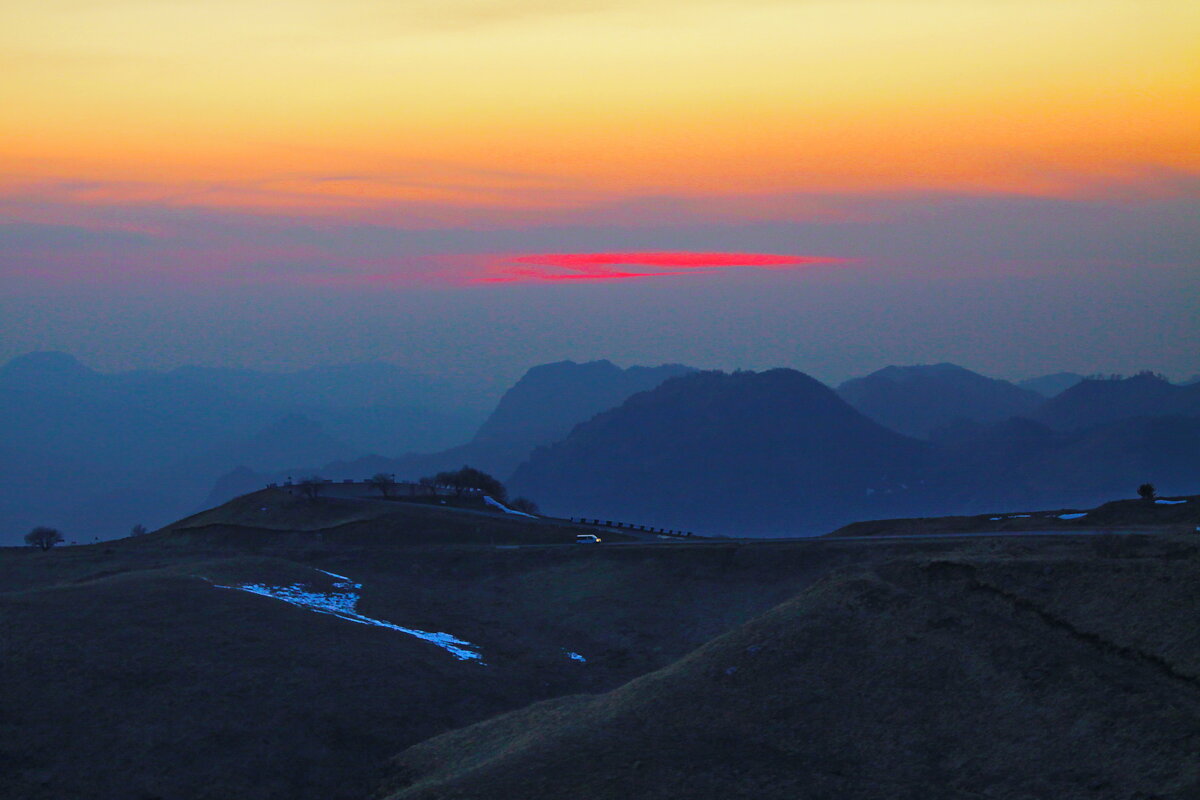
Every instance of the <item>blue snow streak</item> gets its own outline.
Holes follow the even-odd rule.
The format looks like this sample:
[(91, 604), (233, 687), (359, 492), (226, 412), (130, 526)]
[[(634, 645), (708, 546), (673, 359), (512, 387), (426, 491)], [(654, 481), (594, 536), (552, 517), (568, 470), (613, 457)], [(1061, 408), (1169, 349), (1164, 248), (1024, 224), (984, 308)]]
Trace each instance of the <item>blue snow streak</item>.
[(444, 632), (430, 632), (407, 628), (385, 621), (366, 617), (354, 609), (361, 596), (353, 590), (362, 588), (360, 584), (345, 579), (334, 584), (335, 589), (342, 590), (328, 593), (314, 592), (297, 582), (289, 586), (271, 586), (264, 584), (246, 584), (234, 586), (214, 585), (215, 588), (232, 589), (272, 598), (319, 613), (329, 614), (350, 622), (387, 628), (430, 642), (445, 650), (459, 660), (476, 660), (483, 664), (482, 657), (476, 645)]

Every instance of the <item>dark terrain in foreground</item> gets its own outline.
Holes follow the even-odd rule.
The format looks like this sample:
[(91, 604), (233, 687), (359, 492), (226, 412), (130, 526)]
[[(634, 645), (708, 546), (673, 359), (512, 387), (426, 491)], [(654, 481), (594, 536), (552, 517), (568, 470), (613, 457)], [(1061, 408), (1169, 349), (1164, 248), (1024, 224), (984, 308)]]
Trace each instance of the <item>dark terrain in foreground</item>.
[[(720, 541), (571, 545), (574, 528), (557, 523), (393, 503), (347, 504), (259, 494), (144, 537), (50, 551), (0, 549), (0, 796), (35, 800), (229, 798), (835, 797), (842, 798), (1195, 798), (1200, 788), (1200, 534), (1171, 532), (919, 540)], [(222, 587), (252, 584), (330, 591), (343, 576), (361, 584), (357, 613), (422, 631), (448, 632), (477, 648), (480, 660), (462, 660), (422, 638)]]

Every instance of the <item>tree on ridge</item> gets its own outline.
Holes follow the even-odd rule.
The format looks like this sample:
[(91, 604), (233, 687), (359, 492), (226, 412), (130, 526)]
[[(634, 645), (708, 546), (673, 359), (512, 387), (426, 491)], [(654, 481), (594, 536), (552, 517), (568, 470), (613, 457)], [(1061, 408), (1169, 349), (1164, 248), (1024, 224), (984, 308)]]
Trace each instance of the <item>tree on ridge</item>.
[(38, 526), (25, 535), (24, 540), (28, 545), (40, 548), (43, 552), (50, 549), (55, 545), (64, 541), (62, 534), (56, 529), (44, 526)]
[(379, 491), (384, 498), (389, 498), (397, 483), (394, 477), (387, 473), (380, 472), (367, 479), (366, 483)]

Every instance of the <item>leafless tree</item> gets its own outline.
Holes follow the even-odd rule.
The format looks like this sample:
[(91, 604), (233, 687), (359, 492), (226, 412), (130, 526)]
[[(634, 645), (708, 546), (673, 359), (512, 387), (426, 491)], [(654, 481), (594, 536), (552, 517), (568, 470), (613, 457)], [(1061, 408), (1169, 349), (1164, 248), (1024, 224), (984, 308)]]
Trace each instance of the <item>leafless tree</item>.
[(396, 486), (396, 481), (392, 475), (380, 472), (368, 479), (366, 483), (379, 490), (384, 498), (389, 498)]
[(312, 476), (303, 479), (297, 484), (303, 495), (311, 501), (315, 502), (323, 489), (325, 483), (324, 479), (319, 476)]
[(43, 552), (50, 549), (55, 545), (64, 541), (62, 534), (56, 529), (44, 526), (38, 526), (25, 535), (24, 540), (28, 545), (40, 548)]

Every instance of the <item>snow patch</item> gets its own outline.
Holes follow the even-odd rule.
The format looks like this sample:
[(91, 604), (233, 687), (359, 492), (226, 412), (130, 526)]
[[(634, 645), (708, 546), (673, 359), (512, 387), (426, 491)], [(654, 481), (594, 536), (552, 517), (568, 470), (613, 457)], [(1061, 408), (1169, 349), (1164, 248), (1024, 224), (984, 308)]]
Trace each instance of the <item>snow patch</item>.
[(572, 660), (584, 663), (588, 660), (583, 656), (575, 652), (568, 651), (564, 651), (567, 657)]
[(346, 621), (391, 629), (429, 642), (445, 650), (457, 659), (465, 661), (474, 660), (484, 663), (476, 645), (444, 632), (431, 632), (408, 628), (360, 614), (354, 609), (361, 596), (355, 591), (363, 586), (344, 576), (319, 570), (324, 574), (341, 580), (332, 585), (339, 591), (327, 592), (316, 591), (304, 584), (294, 583), (289, 586), (273, 586), (265, 584), (214, 585), (214, 588), (238, 590), (279, 600), (317, 613), (330, 614)]
[(1081, 518), (1086, 516), (1088, 514), (1085, 512), (1081, 512), (1077, 513), (1070, 513), (1058, 515), (1059, 519), (1067, 520), (1071, 520)]
[[(353, 582), (349, 577), (326, 571), (325, 570), (317, 569), (317, 571), (329, 576), (340, 580), (346, 582)], [(361, 584), (356, 584), (356, 588), (361, 588)]]
[(1188, 502), (1187, 500), (1170, 500), (1159, 499), (1155, 500), (1155, 504), (1170, 505), (1182, 504)]
[(531, 518), (535, 518), (534, 515), (512, 509), (501, 503), (488, 495), (484, 495), (483, 499), (486, 504), (499, 510), (505, 513)]

